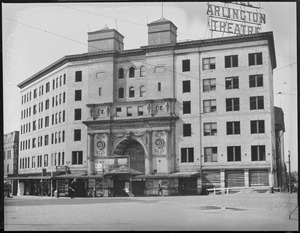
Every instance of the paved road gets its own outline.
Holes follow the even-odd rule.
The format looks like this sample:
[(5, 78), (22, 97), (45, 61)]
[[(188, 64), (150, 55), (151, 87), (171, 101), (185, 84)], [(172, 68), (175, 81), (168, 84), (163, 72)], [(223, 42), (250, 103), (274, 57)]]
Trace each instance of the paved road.
[(212, 230), (231, 231), (235, 230), (262, 231), (294, 231), (298, 230), (298, 210), (292, 216), (290, 221), (288, 215), (297, 204), (297, 198), (296, 194), (277, 194), (237, 194), (210, 196), (140, 197), (98, 198), (77, 198), (73, 199), (65, 198), (34, 197), (26, 196), (9, 199), (5, 199), (5, 230), (10, 231), (28, 230), (39, 231), (49, 230), (72, 231), (97, 230), (101, 231), (110, 230), (139, 230), (143, 231), (148, 230), (192, 230), (199, 231)]

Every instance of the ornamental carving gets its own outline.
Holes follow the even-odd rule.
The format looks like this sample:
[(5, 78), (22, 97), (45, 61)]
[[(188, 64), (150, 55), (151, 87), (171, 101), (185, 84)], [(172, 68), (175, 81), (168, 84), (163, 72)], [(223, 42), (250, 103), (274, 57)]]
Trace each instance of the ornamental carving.
[(153, 149), (153, 153), (157, 155), (166, 155), (167, 149), (166, 143), (167, 139), (167, 133), (164, 131), (156, 131), (153, 136), (153, 145), (154, 143)]
[(114, 143), (114, 147), (121, 141), (132, 138), (134, 139), (134, 137), (136, 138), (140, 138), (143, 142), (146, 147), (148, 147), (149, 139), (148, 132), (127, 132), (123, 133), (115, 134), (113, 136)]

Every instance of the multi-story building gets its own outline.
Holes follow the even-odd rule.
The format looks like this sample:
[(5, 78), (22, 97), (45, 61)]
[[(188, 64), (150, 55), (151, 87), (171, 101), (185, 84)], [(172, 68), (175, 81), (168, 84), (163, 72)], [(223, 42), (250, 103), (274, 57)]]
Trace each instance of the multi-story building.
[[(276, 158), (283, 155), (276, 152), (274, 99), (273, 98), (273, 70), (276, 66), (275, 52), (272, 32), (238, 36), (181, 42), (177, 42), (177, 27), (170, 21), (163, 18), (148, 24), (148, 45), (133, 50), (124, 50), (123, 37), (118, 31), (106, 27), (101, 30), (88, 33), (88, 53), (66, 56), (18, 85), (21, 89), (22, 98), (19, 173), (26, 174), (25, 180), (35, 173), (38, 177), (25, 186), (25, 193), (34, 193), (41, 178), (46, 179), (52, 177), (57, 181), (54, 185), (63, 195), (67, 194), (68, 179), (75, 177), (80, 178), (80, 195), (88, 195), (94, 186), (113, 191), (114, 195), (121, 195), (122, 189), (127, 186), (137, 195), (157, 195), (158, 180), (162, 181), (166, 194), (173, 195), (180, 193), (199, 194), (203, 188), (222, 187), (277, 186), (277, 178)], [(126, 155), (129, 159), (130, 166), (115, 166), (113, 170), (107, 170), (110, 164), (121, 164)], [(56, 175), (61, 169), (64, 165), (70, 174)], [(43, 189), (49, 191), (51, 182), (48, 181)], [(40, 176), (44, 168), (44, 176)]]
[(17, 182), (13, 180), (10, 180), (10, 176), (14, 176), (14, 175), (18, 174), (18, 168), (19, 148), (18, 150), (19, 144), (19, 131), (14, 131), (4, 135), (3, 142), (3, 157), (4, 163), (3, 161), (4, 168), (3, 166), (4, 176), (4, 180), (5, 180), (9, 181), (12, 186), (12, 193), (15, 195), (17, 191)]

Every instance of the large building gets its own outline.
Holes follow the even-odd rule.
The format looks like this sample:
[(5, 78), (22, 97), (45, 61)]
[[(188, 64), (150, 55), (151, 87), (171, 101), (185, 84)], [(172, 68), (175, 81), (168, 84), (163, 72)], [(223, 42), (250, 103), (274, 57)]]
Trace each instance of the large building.
[(123, 188), (128, 186), (135, 195), (157, 195), (158, 181), (161, 180), (166, 195), (187, 194), (200, 194), (204, 188), (221, 187), (270, 187), (278, 185), (278, 161), (282, 161), (283, 156), (282, 147), (275, 146), (277, 142), (282, 144), (283, 137), (277, 137), (284, 127), (276, 131), (273, 91), (273, 71), (276, 67), (275, 49), (272, 32), (183, 42), (177, 42), (177, 27), (169, 20), (163, 18), (148, 24), (148, 45), (133, 50), (124, 50), (123, 37), (118, 31), (106, 27), (100, 30), (88, 33), (88, 53), (66, 56), (42, 70), (18, 85), (21, 90), (21, 116), (19, 174), (19, 194), (49, 193), (52, 185), (62, 195), (68, 195), (68, 184), (73, 177), (79, 178), (79, 195), (86, 196), (91, 194), (91, 190), (95, 187), (98, 194), (102, 190), (105, 194), (122, 195)]

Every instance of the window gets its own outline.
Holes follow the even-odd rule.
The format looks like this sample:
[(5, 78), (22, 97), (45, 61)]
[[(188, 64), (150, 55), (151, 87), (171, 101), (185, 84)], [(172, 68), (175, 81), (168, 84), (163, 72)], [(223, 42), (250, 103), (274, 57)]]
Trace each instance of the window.
[(144, 107), (142, 106), (138, 106), (138, 116), (142, 116), (143, 115), (143, 111)]
[(255, 97), (250, 97), (250, 110), (260, 109), (264, 109), (264, 97), (262, 96), (257, 96)]
[(122, 68), (120, 68), (118, 73), (118, 77), (119, 79), (123, 79), (124, 77), (124, 69)]
[(45, 154), (44, 157), (44, 167), (48, 167), (48, 154)]
[(63, 112), (62, 122), (65, 122), (65, 109)]
[(74, 117), (75, 115), (74, 120), (81, 120), (81, 109), (75, 109), (74, 112)]
[(264, 133), (265, 133), (265, 124), (264, 120), (253, 120), (255, 121), (250, 121), (251, 130), (251, 134)]
[(217, 151), (217, 147), (204, 147), (204, 162), (217, 162), (218, 160)]
[(45, 135), (44, 140), (44, 144), (45, 146), (49, 144), (49, 135)]
[(48, 98), (45, 102), (45, 110), (49, 109), (50, 103), (49, 99)]
[(181, 163), (189, 163), (194, 162), (194, 148), (181, 148)]
[(62, 131), (62, 142), (66, 141), (65, 140), (65, 131)]
[(216, 106), (216, 100), (214, 99), (210, 100), (204, 100), (203, 103), (203, 109), (204, 113), (215, 112), (216, 112), (217, 107)]
[(46, 116), (45, 119), (45, 127), (48, 127), (49, 125), (49, 116)]
[(55, 87), (55, 79), (53, 79), (53, 84), (52, 82), (53, 89), (54, 91)]
[(191, 124), (183, 124), (183, 137), (191, 136)]
[(182, 72), (185, 72), (190, 71), (190, 60), (189, 59), (187, 60), (182, 60)]
[(121, 86), (118, 90), (118, 98), (124, 98), (124, 88), (122, 87)]
[(62, 102), (62, 94), (59, 94), (59, 106)]
[(64, 152), (62, 152), (61, 163), (63, 166), (65, 164), (64, 159)]
[(82, 98), (82, 94), (81, 90), (75, 90), (75, 101), (80, 101)]
[(145, 77), (145, 71), (146, 73), (145, 69), (145, 66), (141, 66), (140, 69), (140, 77)]
[(183, 93), (190, 92), (190, 80), (184, 80), (186, 81), (182, 81)]
[(135, 96), (135, 94), (134, 87), (130, 87), (129, 90), (129, 98), (131, 98)]
[(56, 79), (56, 88), (58, 88), (58, 76)]
[(255, 146), (251, 146), (251, 160), (254, 161), (264, 161), (266, 160), (265, 155), (265, 146), (263, 145), (253, 145)]
[(36, 138), (33, 138), (32, 141), (32, 148), (35, 148), (36, 146)]
[(226, 122), (227, 130), (227, 135), (231, 135), (240, 134), (240, 122), (238, 121), (235, 121), (231, 122)]
[(227, 149), (227, 160), (228, 162), (237, 161), (241, 161), (241, 147), (239, 146), (228, 146)]
[(239, 111), (240, 107), (239, 106), (239, 98), (227, 98), (226, 101), (226, 111)]
[(34, 95), (33, 93), (34, 98), (37, 98), (37, 89), (34, 89)]
[(216, 79), (204, 79), (203, 82), (203, 92), (208, 92), (217, 90), (216, 89)]
[(146, 92), (145, 87), (146, 86), (141, 86), (140, 89), (140, 97), (145, 97)]
[(249, 55), (248, 53), (249, 62), (249, 66), (257, 65), (261, 65), (262, 63), (262, 53), (250, 53)]
[(129, 78), (131, 78), (135, 77), (135, 68), (134, 67), (130, 67), (129, 70)]
[(158, 91), (161, 91), (161, 82), (158, 82)]
[(62, 86), (62, 76), (60, 76), (60, 86)]
[(225, 80), (225, 88), (228, 89), (238, 89), (239, 87), (239, 77), (226, 77)]
[(191, 101), (183, 101), (183, 114), (190, 114), (191, 112)]
[(238, 67), (238, 55), (234, 55), (230, 56), (225, 56), (225, 68), (236, 67)]
[(79, 129), (75, 129), (74, 132), (74, 141), (81, 141), (81, 130)]
[(99, 90), (98, 93), (100, 97), (102, 94), (102, 87), (99, 87)]
[(63, 83), (65, 86), (66, 82), (66, 74), (64, 74), (63, 77)]
[(217, 135), (217, 123), (213, 122), (215, 123), (204, 123), (204, 136), (210, 136)]
[(216, 66), (215, 61), (215, 57), (210, 57), (212, 58), (203, 58), (202, 62), (203, 68), (203, 70), (206, 70), (215, 69)]
[(82, 71), (75, 71), (75, 82), (81, 82), (82, 80)]
[(65, 103), (65, 99), (66, 95), (64, 91), (63, 96), (63, 103)]
[(261, 74), (257, 75), (250, 75), (249, 78), (249, 86), (250, 88), (255, 87), (263, 87), (263, 75)]
[(73, 166), (75, 164), (82, 164), (83, 162), (83, 152), (81, 151), (72, 151), (72, 162)]
[(46, 92), (47, 94), (50, 90), (50, 82), (46, 83)]
[(132, 107), (127, 107), (127, 116), (132, 116)]
[(118, 114), (122, 112), (122, 108), (118, 107), (117, 109), (116, 107), (116, 116), (120, 116), (120, 114)]
[(36, 121), (33, 121), (32, 125), (33, 129), (34, 132), (36, 129)]
[(34, 156), (32, 156), (32, 168), (35, 168), (36, 166), (36, 157)]

